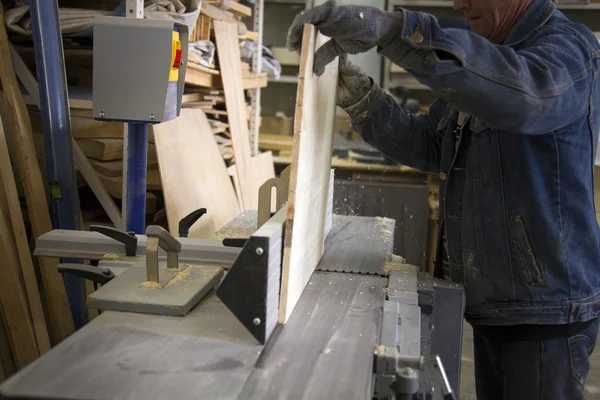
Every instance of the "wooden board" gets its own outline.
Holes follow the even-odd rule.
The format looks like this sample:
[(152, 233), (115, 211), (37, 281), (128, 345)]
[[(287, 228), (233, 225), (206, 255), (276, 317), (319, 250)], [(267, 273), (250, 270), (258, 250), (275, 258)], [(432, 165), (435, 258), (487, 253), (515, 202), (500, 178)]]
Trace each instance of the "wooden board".
[[(108, 138), (106, 139), (85, 139), (77, 140), (78, 145), (86, 156), (86, 157), (101, 161), (123, 160), (123, 139), (112, 139)], [(147, 159), (149, 164), (156, 163), (156, 157), (155, 146), (149, 142)]]
[[(5, 267), (18, 267), (22, 274), (26, 292), (28, 306), (31, 312), (32, 321), (37, 341), (37, 350), (39, 354), (43, 354), (50, 350), (50, 343), (38, 285), (22, 213), (16, 185), (3, 126), (0, 119), (0, 206), (5, 209), (8, 226), (3, 225), (0, 230), (2, 236), (13, 237), (18, 254), (16, 265), (12, 265), (10, 259), (6, 261)], [(11, 272), (19, 276), (16, 270)]]
[(181, 115), (176, 119), (153, 126), (156, 140), (156, 147), (170, 233), (178, 237), (178, 222), (192, 211), (203, 207), (207, 209), (207, 214), (200, 218), (190, 229), (189, 237), (206, 238), (229, 222), (239, 214), (240, 210), (232, 183), (205, 114), (199, 109), (181, 109)]
[[(100, 161), (92, 159), (88, 159), (93, 168), (96, 172), (105, 176), (111, 177), (115, 177), (122, 176), (123, 172), (123, 160), (105, 161)], [(149, 171), (158, 169), (158, 165), (157, 160), (149, 160), (147, 167)]]
[(272, 47), (271, 50), (275, 59), (282, 65), (294, 66), (298, 66), (300, 63), (300, 59), (299, 55), (295, 52), (291, 51), (284, 47)]
[(317, 42), (316, 28), (307, 24), (304, 28), (294, 127), (294, 140), (288, 197), (288, 216), (285, 235), (279, 322), (286, 323), (323, 253), (328, 221), (328, 206), (331, 169), (331, 153), (333, 141), (333, 126), (336, 102), (336, 92), (338, 81), (338, 59), (329, 64), (321, 77), (316, 77), (313, 73), (314, 52), (326, 39), (319, 34)]
[[(16, 153), (15, 158), (23, 185), (34, 239), (51, 230), (52, 228), (45, 189), (34, 145), (32, 131), (27, 109), (21, 93), (13, 66), (8, 37), (6, 33), (4, 11), (0, 6), (0, 78), (4, 92), (8, 119), (9, 133), (15, 143)], [(39, 259), (45, 307), (48, 313), (48, 323), (52, 343), (57, 343), (74, 332), (74, 325), (68, 300), (63, 280), (57, 269), (58, 260), (52, 259)]]
[[(263, 152), (249, 159), (255, 174), (251, 182), (255, 195), (252, 197), (249, 210), (258, 210), (258, 191), (261, 185), (270, 178), (276, 177), (272, 153), (270, 152)], [(239, 187), (239, 182), (237, 176), (237, 166), (234, 164), (228, 168), (229, 174), (232, 177), (237, 194), (240, 192)], [(241, 200), (238, 196), (238, 200), (241, 205)]]
[(240, 52), (235, 25), (224, 21), (214, 21), (214, 27), (225, 95), (226, 104), (235, 160), (237, 165), (237, 177), (240, 184), (239, 195), (242, 200), (242, 211), (250, 208), (254, 196), (252, 182), (254, 172), (250, 162), (251, 155), (247, 120), (246, 105), (242, 88), (242, 82)]
[(4, 315), (11, 341), (13, 355), (20, 370), (38, 358), (39, 354), (33, 325), (25, 296), (19, 278), (16, 272), (19, 267), (19, 261), (13, 238), (10, 234), (10, 229), (7, 216), (4, 209), (0, 206), (0, 258), (2, 262), (0, 269), (0, 305)]
[[(97, 175), (102, 183), (106, 188), (112, 197), (121, 199), (122, 197), (123, 176), (106, 176), (98, 173)], [(161, 182), (158, 170), (150, 170), (147, 172), (146, 185), (147, 190), (161, 190), (162, 188)]]

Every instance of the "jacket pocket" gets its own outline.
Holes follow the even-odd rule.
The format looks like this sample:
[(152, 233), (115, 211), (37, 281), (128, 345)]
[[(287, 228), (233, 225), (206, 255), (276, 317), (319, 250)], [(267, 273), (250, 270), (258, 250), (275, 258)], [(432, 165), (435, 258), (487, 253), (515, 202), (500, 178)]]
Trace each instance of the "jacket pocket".
[(524, 259), (530, 279), (530, 283), (534, 285), (542, 283), (544, 279), (543, 270), (542, 266), (538, 258), (536, 257), (530, 236), (525, 226), (523, 219), (521, 215), (511, 215), (511, 222), (522, 251), (522, 255)]

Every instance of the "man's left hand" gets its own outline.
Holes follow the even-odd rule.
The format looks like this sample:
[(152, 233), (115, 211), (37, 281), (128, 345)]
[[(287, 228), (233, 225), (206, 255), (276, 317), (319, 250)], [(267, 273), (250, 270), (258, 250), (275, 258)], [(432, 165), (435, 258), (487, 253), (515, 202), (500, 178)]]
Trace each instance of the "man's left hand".
[(341, 6), (338, 0), (330, 0), (324, 4), (305, 11), (296, 16), (288, 32), (287, 45), (290, 50), (300, 51), (302, 42), (303, 28), (305, 24), (313, 24), (322, 34), (331, 38), (328, 42), (318, 49), (315, 54), (314, 71), (319, 77), (323, 72), (326, 65), (342, 54), (355, 54), (365, 52), (376, 46), (383, 47), (391, 42), (401, 32), (403, 21), (402, 13), (385, 12), (374, 7)]

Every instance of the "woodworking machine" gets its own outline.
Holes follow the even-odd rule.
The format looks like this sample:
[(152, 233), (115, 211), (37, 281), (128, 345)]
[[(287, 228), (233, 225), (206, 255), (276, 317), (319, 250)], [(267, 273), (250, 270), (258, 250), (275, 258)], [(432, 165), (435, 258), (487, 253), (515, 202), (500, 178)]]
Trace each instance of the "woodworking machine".
[[(246, 211), (208, 239), (174, 237), (159, 226), (149, 226), (143, 236), (97, 226), (86, 232), (54, 230), (37, 238), (35, 256), (91, 260), (92, 265), (60, 264), (60, 272), (77, 274), (95, 282), (98, 287), (88, 298), (88, 307), (100, 310), (100, 315), (0, 386), (0, 398), (5, 399), (440, 399), (458, 398), (464, 299), (462, 286), (431, 278), (391, 253), (395, 221), (389, 219), (334, 215), (323, 255), (286, 325), (277, 324), (286, 206), (278, 201), (275, 214), (271, 214), (269, 186), (266, 213), (262, 199), (259, 211)], [(200, 210), (183, 222), (192, 223), (207, 211)]]

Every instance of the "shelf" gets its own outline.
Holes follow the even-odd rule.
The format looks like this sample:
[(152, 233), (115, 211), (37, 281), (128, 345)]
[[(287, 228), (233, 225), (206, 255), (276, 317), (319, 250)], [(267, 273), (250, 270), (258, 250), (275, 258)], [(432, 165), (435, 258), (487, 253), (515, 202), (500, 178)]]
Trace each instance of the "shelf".
[(270, 78), (267, 80), (271, 83), (298, 83), (298, 77), (296, 76), (280, 76), (280, 78), (278, 79)]
[[(453, 8), (453, 2), (449, 0), (448, 1), (440, 0), (391, 0), (390, 4), (394, 6), (411, 7), (420, 7), (443, 8)], [(565, 10), (600, 10), (600, 3), (586, 3), (582, 4), (572, 3), (561, 3), (557, 4), (558, 9)]]

